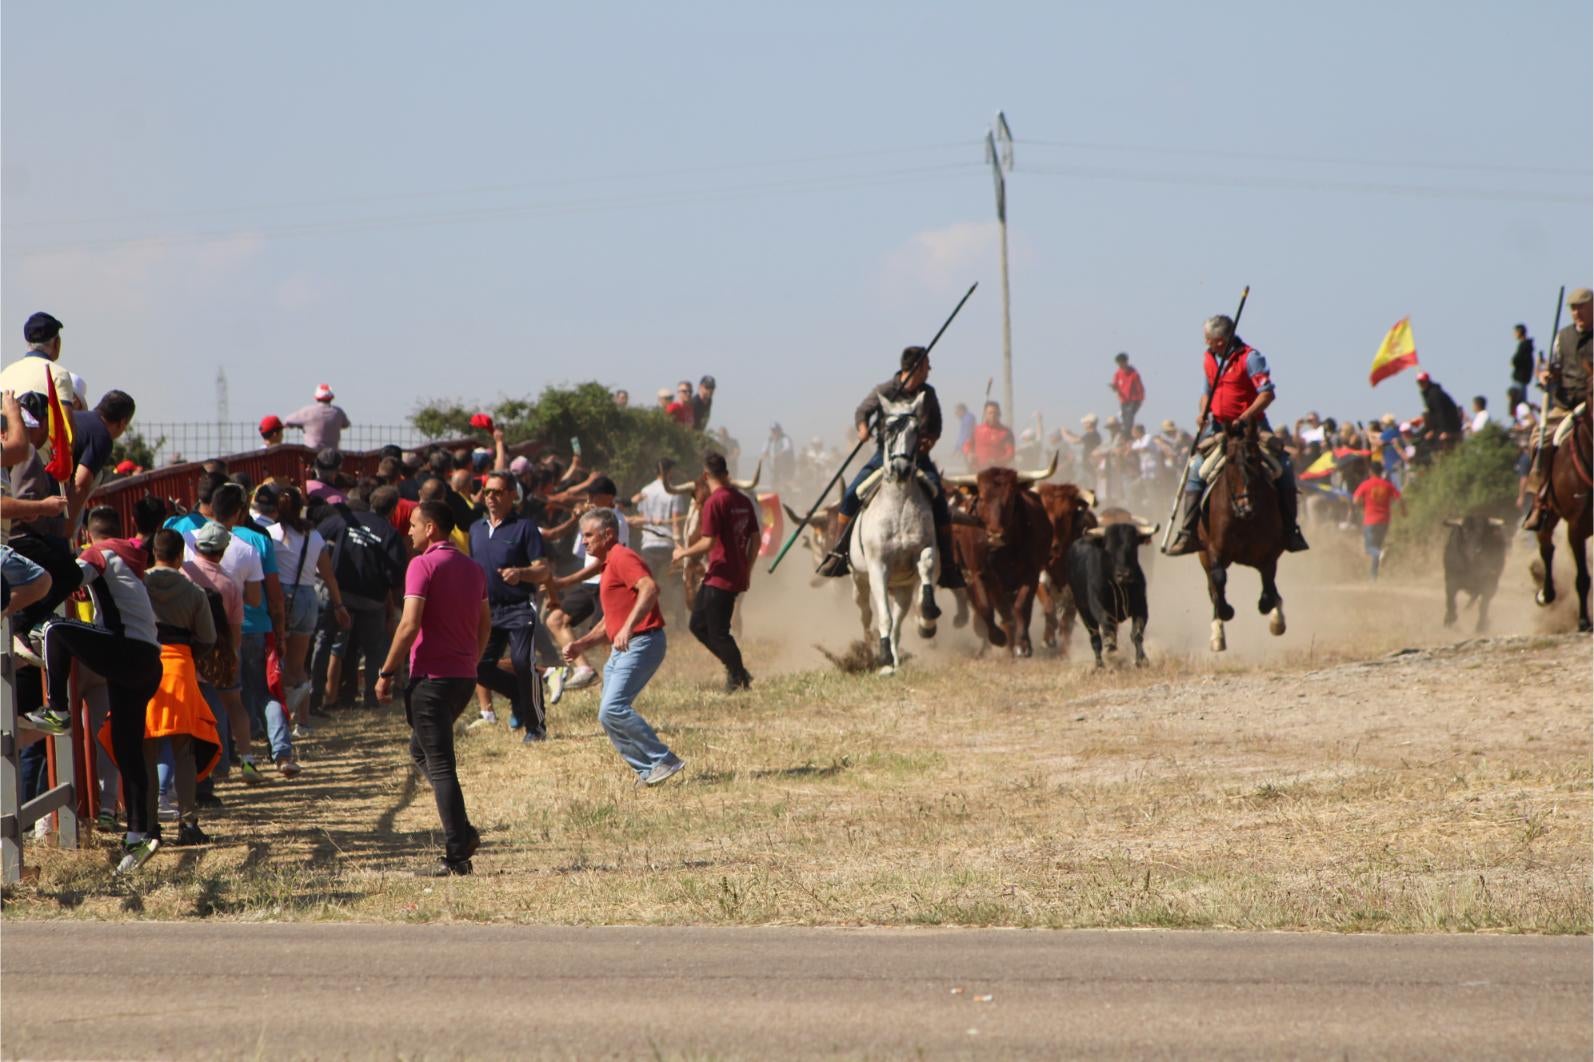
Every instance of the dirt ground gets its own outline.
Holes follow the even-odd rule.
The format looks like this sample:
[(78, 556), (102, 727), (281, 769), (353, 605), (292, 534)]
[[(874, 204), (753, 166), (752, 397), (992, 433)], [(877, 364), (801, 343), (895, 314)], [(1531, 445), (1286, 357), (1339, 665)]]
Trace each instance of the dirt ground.
[(110, 847), (28, 849), (38, 877), (6, 893), (6, 917), (309, 919), (552, 923), (1243, 927), (1336, 930), (1590, 932), (1591, 735), (1594, 695), (1589, 639), (1571, 634), (1569, 603), (1534, 609), (1523, 550), (1513, 552), (1488, 634), (1442, 628), (1437, 575), (1393, 562), (1383, 583), (1368, 583), (1355, 543), (1319, 530), (1310, 555), (1285, 559), (1280, 579), (1291, 629), (1274, 639), (1254, 609), (1255, 575), (1233, 575), (1228, 654), (1207, 651), (1209, 604), (1194, 560), (1154, 561), (1148, 667), (1092, 670), (1082, 637), (1068, 658), (977, 655), (972, 636), (946, 622), (933, 644), (906, 636), (915, 658), (894, 678), (838, 673), (815, 646), (841, 651), (859, 632), (845, 587), (810, 587), (802, 559), (755, 585), (742, 618), (754, 691), (727, 697), (708, 655), (676, 629), (666, 667), (638, 704), (689, 767), (663, 788), (638, 790), (597, 725), (595, 691), (573, 692), (551, 712), (551, 742), (527, 747), (501, 727), (461, 734), (460, 769), (469, 812), (487, 839), (470, 878), (419, 880), (409, 871), (435, 857), (441, 840), (430, 792), (408, 766), (402, 711), (342, 711), (301, 749), (306, 771), (298, 781), (220, 788), (228, 806), (206, 822), (213, 846), (163, 851), (129, 883), (112, 879)]

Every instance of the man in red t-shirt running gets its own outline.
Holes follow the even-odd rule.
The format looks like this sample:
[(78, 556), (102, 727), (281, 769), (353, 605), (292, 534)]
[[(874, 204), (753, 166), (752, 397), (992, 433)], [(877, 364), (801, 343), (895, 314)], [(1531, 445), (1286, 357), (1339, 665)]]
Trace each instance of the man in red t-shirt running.
[(1403, 497), (1398, 489), (1384, 477), (1382, 463), (1374, 461), (1371, 475), (1358, 486), (1352, 496), (1353, 502), (1362, 504), (1364, 512), (1364, 548), (1371, 561), (1371, 578), (1377, 580), (1384, 546), (1391, 519), (1391, 511), (1394, 504), (1399, 501), (1403, 517), (1405, 513)]
[(637, 774), (638, 784), (653, 786), (665, 781), (684, 767), (684, 762), (664, 745), (648, 722), (633, 709), (633, 702), (663, 662), (666, 652), (665, 623), (658, 606), (658, 587), (645, 561), (638, 553), (618, 543), (619, 521), (612, 509), (598, 507), (581, 516), (579, 528), (587, 556), (601, 565), (599, 596), (603, 615), (601, 625), (562, 648), (565, 659), (574, 664), (586, 650), (608, 640), (613, 648), (605, 666), (599, 720), (620, 755)]
[(707, 570), (689, 621), (689, 629), (723, 664), (727, 670), (726, 693), (733, 693), (750, 687), (751, 677), (744, 667), (741, 653), (730, 630), (737, 596), (748, 589), (752, 564), (760, 542), (760, 525), (757, 509), (749, 499), (730, 484), (727, 464), (721, 453), (705, 453), (703, 467), (711, 492), (704, 506), (700, 524), (701, 537), (694, 544), (674, 550), (674, 562), (708, 553)]

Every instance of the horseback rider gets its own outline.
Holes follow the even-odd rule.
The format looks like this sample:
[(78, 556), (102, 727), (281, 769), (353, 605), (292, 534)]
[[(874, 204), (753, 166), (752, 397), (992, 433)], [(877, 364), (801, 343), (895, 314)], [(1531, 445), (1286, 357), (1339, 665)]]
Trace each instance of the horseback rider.
[[(1264, 412), (1275, 399), (1275, 389), (1265, 357), (1234, 334), (1234, 321), (1224, 314), (1208, 318), (1204, 327), (1206, 346), (1204, 364), (1207, 387), (1198, 406), (1198, 440), (1204, 440), (1222, 429), (1254, 423), (1262, 430), (1270, 431)], [(1199, 474), (1203, 459), (1199, 444), (1188, 466), (1179, 532), (1165, 553), (1173, 557), (1198, 551), (1197, 528), (1205, 485)], [(1292, 465), (1287, 457), (1280, 461), (1283, 471), (1275, 482), (1285, 533), (1285, 548), (1292, 553), (1309, 549), (1298, 523), (1298, 494)]]
[(1549, 363), (1539, 372), (1539, 381), (1549, 400), (1549, 412), (1540, 425), (1540, 443), (1537, 457), (1529, 475), (1536, 488), (1533, 508), (1522, 527), (1529, 531), (1540, 531), (1548, 506), (1547, 495), (1551, 467), (1556, 447), (1554, 441), (1555, 428), (1580, 405), (1589, 401), (1594, 332), (1590, 329), (1594, 316), (1594, 291), (1582, 287), (1571, 293), (1568, 302), (1573, 322), (1554, 337)]
[[(857, 408), (854, 417), (859, 440), (869, 438), (871, 420), (879, 416), (882, 400), (897, 402), (910, 400), (923, 393), (923, 415), (918, 438), (917, 466), (926, 482), (936, 537), (936, 547), (941, 560), (938, 587), (955, 590), (965, 586), (951, 549), (951, 516), (939, 473), (929, 454), (942, 432), (942, 414), (934, 387), (927, 383), (930, 367), (928, 353), (924, 347), (910, 346), (902, 351), (899, 371), (891, 378), (871, 390)], [(850, 543), (854, 520), (861, 507), (858, 491), (862, 483), (884, 464), (882, 448), (877, 444), (875, 452), (852, 480), (839, 507), (840, 531), (837, 542), (818, 569), (821, 576), (838, 577), (850, 572)]]

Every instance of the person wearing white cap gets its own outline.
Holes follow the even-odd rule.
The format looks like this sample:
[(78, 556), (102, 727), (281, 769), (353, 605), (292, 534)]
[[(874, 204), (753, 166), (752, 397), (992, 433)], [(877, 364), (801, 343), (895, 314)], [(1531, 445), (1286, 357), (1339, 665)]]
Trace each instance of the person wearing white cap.
[(283, 426), (303, 429), (303, 445), (316, 450), (329, 449), (338, 449), (342, 430), (351, 427), (349, 419), (341, 407), (333, 404), (334, 394), (329, 385), (322, 383), (316, 389), (313, 403), (283, 419)]

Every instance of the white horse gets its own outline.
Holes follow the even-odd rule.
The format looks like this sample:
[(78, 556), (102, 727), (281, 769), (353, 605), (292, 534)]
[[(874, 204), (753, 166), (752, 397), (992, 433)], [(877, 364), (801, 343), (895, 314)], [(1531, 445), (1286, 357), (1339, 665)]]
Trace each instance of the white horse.
[(880, 674), (893, 674), (900, 665), (900, 637), (903, 620), (911, 606), (914, 587), (920, 589), (919, 633), (924, 638), (934, 637), (940, 612), (934, 601), (934, 586), (939, 574), (939, 559), (928, 493), (916, 464), (924, 401), (923, 392), (911, 400), (893, 402), (882, 398), (878, 435), (884, 460), (881, 468), (859, 486), (861, 495), (878, 486), (859, 515), (849, 549), (856, 599), (867, 638), (873, 628), (878, 637)]

